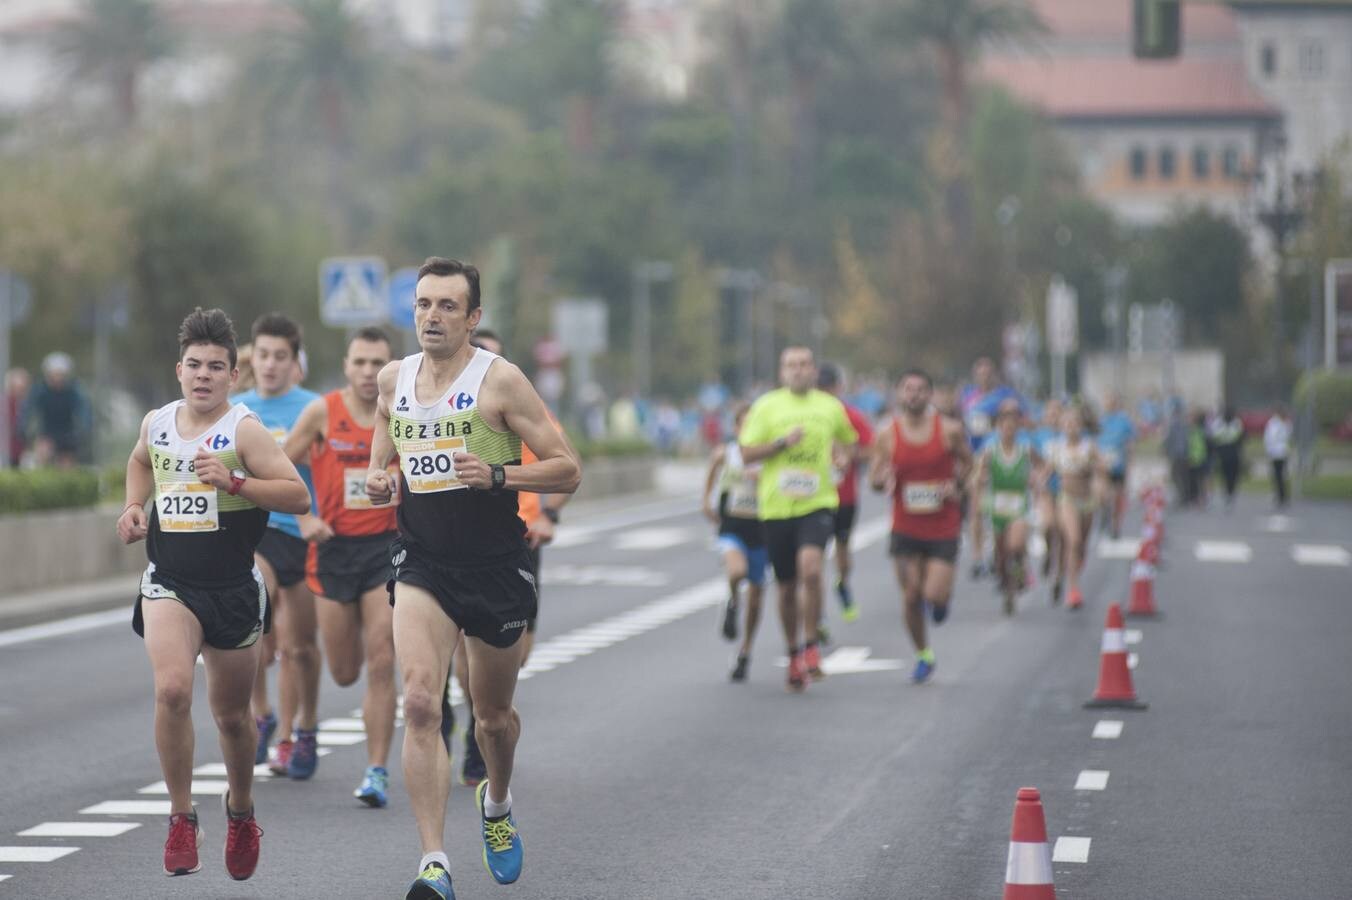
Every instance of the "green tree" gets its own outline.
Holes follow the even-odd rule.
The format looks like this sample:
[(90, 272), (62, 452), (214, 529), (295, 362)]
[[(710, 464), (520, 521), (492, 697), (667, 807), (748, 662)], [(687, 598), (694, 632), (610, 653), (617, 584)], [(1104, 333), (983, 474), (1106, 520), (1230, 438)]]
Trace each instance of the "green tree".
[(76, 18), (58, 34), (58, 50), (71, 62), (73, 79), (82, 84), (91, 79), (103, 82), (111, 91), (120, 125), (130, 126), (137, 122), (139, 110), (137, 93), (141, 75), (147, 67), (171, 52), (173, 43), (169, 29), (157, 4), (151, 0), (84, 0)]

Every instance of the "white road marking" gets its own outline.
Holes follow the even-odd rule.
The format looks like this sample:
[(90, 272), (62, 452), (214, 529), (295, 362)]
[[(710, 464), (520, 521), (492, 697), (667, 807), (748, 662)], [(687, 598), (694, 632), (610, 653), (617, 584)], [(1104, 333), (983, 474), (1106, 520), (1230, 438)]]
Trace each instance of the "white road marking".
[[(201, 780), (193, 779), (191, 786), (191, 794), (195, 795), (218, 796), (223, 795), (228, 789), (228, 782), (217, 780)], [(137, 794), (168, 794), (169, 790), (166, 782), (160, 781), (139, 789)]]
[(326, 732), (321, 730), (317, 736), (318, 746), (323, 747), (350, 746), (364, 742), (366, 738), (364, 731), (357, 733), (345, 731)]
[(318, 727), (321, 732), (345, 731), (352, 732), (364, 732), (364, 720), (359, 717), (348, 717), (344, 718), (331, 718), (320, 722)]
[(1124, 640), (1126, 644), (1133, 645), (1141, 643), (1143, 636), (1142, 631), (1135, 629), (1128, 629), (1124, 631)]
[(1075, 786), (1075, 790), (1090, 791), (1102, 791), (1106, 789), (1110, 772), (1105, 770), (1083, 770), (1079, 773)]
[(171, 802), (166, 800), (136, 800), (132, 801), (107, 801), (79, 810), (80, 815), (116, 815), (120, 816), (137, 815), (168, 816), (171, 812)]
[(0, 874), (0, 882), (10, 879), (12, 876), (8, 874)]
[(1101, 538), (1098, 543), (1098, 557), (1104, 559), (1135, 559), (1140, 549), (1140, 543), (1139, 539), (1125, 538), (1116, 539), (1108, 538)]
[(1197, 560), (1205, 562), (1244, 563), (1250, 562), (1252, 558), (1252, 549), (1247, 543), (1236, 541), (1198, 541), (1195, 548), (1195, 556)]
[(1352, 554), (1342, 547), (1337, 545), (1317, 545), (1297, 544), (1292, 547), (1292, 557), (1296, 563), (1304, 565), (1331, 566), (1347, 566), (1352, 565)]
[[(200, 765), (193, 769), (193, 774), (210, 778), (225, 778), (228, 774), (224, 763), (217, 762)], [(261, 780), (269, 780), (274, 777), (267, 764), (254, 765), (254, 778)]]
[(1124, 722), (1116, 720), (1101, 720), (1095, 724), (1092, 734), (1092, 738), (1099, 739), (1118, 739), (1122, 733)]
[(117, 623), (125, 623), (129, 617), (126, 609), (116, 609), (102, 612), (82, 615), (47, 623), (0, 632), (0, 647), (8, 646), (86, 631), (104, 627)]
[(1030, 557), (1041, 559), (1046, 556), (1047, 548), (1046, 541), (1040, 531), (1033, 534), (1028, 540), (1028, 553)]
[(76, 852), (81, 848), (75, 847), (53, 846), (48, 847), (36, 846), (0, 846), (0, 862), (51, 862)]
[(1295, 519), (1282, 515), (1279, 514), (1266, 517), (1261, 520), (1261, 527), (1265, 530), (1272, 533), (1286, 533), (1295, 529), (1296, 523)]
[[(899, 671), (903, 665), (902, 660), (892, 659), (869, 659), (871, 648), (856, 646), (841, 646), (822, 659), (822, 669), (827, 675), (848, 674), (881, 671)], [(788, 657), (781, 656), (776, 658), (774, 665), (780, 668), (788, 668)]]
[(1135, 653), (1129, 653), (1127, 659), (1127, 664), (1130, 671), (1136, 669), (1139, 663), (1139, 656)]
[(87, 821), (83, 822), (47, 822), (16, 833), (18, 837), (115, 837), (140, 827), (141, 823), (135, 822), (106, 822)]
[(556, 564), (549, 567), (548, 585), (639, 587), (663, 587), (671, 580), (665, 573), (652, 568), (629, 566)]
[(1052, 859), (1054, 863), (1087, 863), (1089, 856), (1091, 837), (1079, 837), (1063, 836), (1058, 837), (1054, 846)]
[(612, 543), (613, 549), (621, 551), (635, 551), (664, 549), (680, 545), (694, 538), (693, 529), (686, 527), (655, 527), (630, 530), (617, 536)]

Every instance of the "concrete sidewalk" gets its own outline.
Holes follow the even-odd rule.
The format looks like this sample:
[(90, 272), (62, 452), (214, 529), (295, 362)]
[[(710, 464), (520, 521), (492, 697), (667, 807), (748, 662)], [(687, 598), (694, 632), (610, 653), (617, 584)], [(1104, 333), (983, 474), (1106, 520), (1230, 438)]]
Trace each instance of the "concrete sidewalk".
[[(139, 573), (123, 573), (114, 576), (47, 589), (0, 594), (0, 630), (22, 627), (80, 614), (95, 612), (126, 605), (129, 609), (135, 599), (140, 577)], [(560, 528), (566, 530), (572, 524), (597, 520), (614, 513), (687, 495), (694, 504), (702, 483), (703, 463), (680, 460), (665, 462), (658, 467), (655, 491), (579, 501), (567, 506)]]

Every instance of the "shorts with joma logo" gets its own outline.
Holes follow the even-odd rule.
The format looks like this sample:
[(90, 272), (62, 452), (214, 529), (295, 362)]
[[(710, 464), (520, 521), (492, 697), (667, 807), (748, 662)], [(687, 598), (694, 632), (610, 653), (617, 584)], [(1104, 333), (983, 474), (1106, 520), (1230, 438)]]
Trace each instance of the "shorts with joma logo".
[(524, 547), (474, 566), (459, 564), (451, 567), (438, 562), (431, 554), (417, 545), (398, 539), (390, 547), (391, 563), (394, 567), (394, 575), (389, 584), (392, 606), (398, 601), (397, 584), (407, 584), (427, 591), (452, 621), (467, 634), (500, 649), (514, 646), (537, 613), (538, 599), (530, 554)]

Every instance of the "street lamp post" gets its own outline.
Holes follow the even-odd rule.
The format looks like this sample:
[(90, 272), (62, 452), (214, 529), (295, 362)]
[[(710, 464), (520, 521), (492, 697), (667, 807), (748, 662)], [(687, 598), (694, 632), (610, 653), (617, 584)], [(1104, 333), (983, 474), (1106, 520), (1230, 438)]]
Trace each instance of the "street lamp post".
[(651, 392), (652, 352), (653, 348), (652, 333), (652, 303), (651, 288), (653, 283), (670, 280), (674, 274), (674, 268), (670, 262), (655, 260), (644, 260), (636, 263), (633, 269), (634, 290), (633, 301), (633, 319), (631, 331), (631, 347), (635, 376), (635, 389), (639, 397), (648, 398)]
[[(720, 278), (721, 285), (735, 294), (737, 298), (736, 330), (741, 339), (738, 343), (740, 350), (737, 367), (740, 390), (749, 390), (755, 380), (757, 361), (756, 320), (755, 309), (757, 293), (764, 281), (756, 270), (748, 269), (730, 269), (722, 272)], [(764, 352), (763, 343), (759, 352)]]

